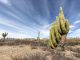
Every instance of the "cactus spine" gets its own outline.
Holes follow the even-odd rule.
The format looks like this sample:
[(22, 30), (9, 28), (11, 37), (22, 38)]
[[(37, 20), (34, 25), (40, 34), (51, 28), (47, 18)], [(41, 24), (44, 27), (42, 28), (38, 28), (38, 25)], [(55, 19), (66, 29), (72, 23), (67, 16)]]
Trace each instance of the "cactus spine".
[(4, 32), (6, 33), (2, 33), (3, 38), (4, 40), (2, 41), (5, 41), (5, 39), (8, 34), (9, 33)]
[(61, 6), (60, 9), (59, 16), (56, 17), (56, 22), (54, 23), (52, 23), (50, 30), (50, 46), (53, 48), (55, 48), (59, 43), (62, 39), (63, 36), (66, 36), (69, 31), (69, 23), (67, 19), (65, 19), (62, 8)]

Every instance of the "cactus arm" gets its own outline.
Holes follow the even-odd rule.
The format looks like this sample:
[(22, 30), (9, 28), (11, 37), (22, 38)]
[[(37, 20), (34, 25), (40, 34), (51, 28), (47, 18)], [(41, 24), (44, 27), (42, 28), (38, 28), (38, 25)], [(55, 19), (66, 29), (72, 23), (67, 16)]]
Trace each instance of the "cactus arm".
[(57, 45), (56, 41), (55, 38), (56, 40), (55, 36), (54, 31), (53, 33), (54, 29), (52, 29), (51, 33), (52, 37), (52, 41), (55, 47)]
[(53, 49), (54, 47), (54, 45), (52, 39), (52, 35), (50, 30), (50, 45)]
[(60, 39), (58, 38), (60, 38), (57, 25), (55, 23), (54, 27), (55, 25), (54, 32), (56, 39), (57, 45), (59, 43)]
[(70, 32), (69, 31), (69, 22), (66, 18), (65, 24), (66, 28), (66, 33)]
[(56, 18), (56, 23), (59, 33), (63, 33), (62, 32), (60, 28), (60, 23), (58, 15)]
[(57, 45), (55, 36), (54, 31), (54, 26), (53, 26), (50, 31), (50, 39), (52, 42), (55, 47)]
[(60, 18), (60, 24), (63, 35), (66, 31), (65, 24), (64, 20), (61, 20)]

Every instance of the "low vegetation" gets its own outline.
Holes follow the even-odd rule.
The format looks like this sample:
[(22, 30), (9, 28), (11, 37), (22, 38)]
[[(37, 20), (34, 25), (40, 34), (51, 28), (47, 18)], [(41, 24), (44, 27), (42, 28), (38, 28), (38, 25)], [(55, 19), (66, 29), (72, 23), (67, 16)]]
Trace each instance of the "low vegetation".
[(4, 41), (0, 40), (0, 59), (7, 60), (79, 60), (80, 58), (80, 39), (78, 38), (73, 38), (67, 39), (65, 49), (65, 51), (62, 51), (59, 45), (57, 48), (53, 49), (51, 49), (48, 43), (49, 39), (39, 39), (41, 40), (33, 39), (34, 38), (30, 39), (31, 38), (24, 39), (16, 39), (6, 38), (6, 40)]
[[(49, 39), (42, 39), (38, 40), (33, 38), (23, 39), (19, 39), (7, 38), (6, 41), (2, 41), (2, 39), (0, 39), (0, 46), (5, 45), (10, 45), (8, 46), (17, 45), (24, 45), (22, 44), (26, 45), (39, 46), (39, 45), (42, 46), (46, 46), (44, 47), (49, 46)], [(80, 45), (80, 38), (69, 38), (68, 40), (67, 38), (66, 45), (69, 46)]]

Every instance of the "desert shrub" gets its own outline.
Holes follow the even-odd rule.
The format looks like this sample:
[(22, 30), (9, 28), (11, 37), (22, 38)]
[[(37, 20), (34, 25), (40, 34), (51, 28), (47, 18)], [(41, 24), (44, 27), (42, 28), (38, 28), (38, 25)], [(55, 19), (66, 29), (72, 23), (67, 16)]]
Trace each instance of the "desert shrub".
[(80, 53), (76, 53), (72, 55), (76, 56), (74, 57), (80, 58)]
[(75, 46), (73, 47), (67, 47), (66, 50), (69, 50), (73, 52), (80, 53), (80, 48)]
[(71, 58), (65, 57), (65, 55), (61, 53), (58, 52), (56, 53), (52, 56), (52, 60), (74, 60)]
[(80, 38), (71, 38), (67, 39), (67, 43), (66, 41), (67, 45), (72, 46), (76, 45), (80, 45)]
[(0, 42), (0, 46), (5, 45), (6, 45), (6, 43), (1, 41)]
[[(23, 44), (27, 45), (38, 46), (46, 47), (50, 47), (49, 44), (49, 39), (40, 39), (40, 41), (39, 41), (35, 39), (30, 38), (26, 39), (28, 38), (24, 39), (16, 39), (12, 38), (11, 40), (11, 38), (7, 38), (5, 42), (4, 43), (2, 39), (0, 39), (0, 46), (3, 45), (10, 45), (8, 46), (16, 45), (25, 45)], [(70, 46), (79, 45), (80, 43), (80, 39), (78, 38), (69, 38), (68, 40), (67, 38), (66, 46)]]

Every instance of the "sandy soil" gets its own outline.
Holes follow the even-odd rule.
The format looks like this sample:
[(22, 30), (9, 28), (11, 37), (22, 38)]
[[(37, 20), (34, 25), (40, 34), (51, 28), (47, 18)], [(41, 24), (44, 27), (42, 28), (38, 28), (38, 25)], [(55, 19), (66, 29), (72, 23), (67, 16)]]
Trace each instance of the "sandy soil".
[[(35, 56), (33, 55), (37, 54), (41, 54), (39, 55), (44, 56), (46, 55), (46, 60), (52, 60), (52, 56), (50, 55), (53, 54), (49, 51), (45, 50), (45, 51), (38, 47), (34, 47), (23, 45), (19, 45), (21, 46), (0, 46), (0, 60), (13, 60), (12, 57), (15, 57), (20, 58), (18, 57), (23, 58), (25, 57), (23, 56), (27, 56), (27, 58), (30, 58), (31, 55)], [(74, 54), (78, 53), (79, 55), (79, 52), (78, 52), (67, 50), (64, 51), (60, 53), (65, 53), (65, 56), (71, 58), (73, 58), (75, 60), (79, 60), (80, 58), (79, 56), (78, 58), (73, 55)], [(76, 46), (74, 47), (67, 47), (69, 48), (73, 48), (73, 51), (74, 49), (79, 48), (80, 48), (80, 46)], [(76, 48), (75, 48), (75, 47), (76, 47)]]
[(43, 51), (40, 49), (36, 47), (37, 48), (32, 49), (32, 47), (30, 46), (20, 45), (22, 46), (0, 46), (0, 60), (12, 60), (11, 56), (12, 57), (18, 57), (22, 58), (26, 55), (28, 55), (28, 56), (32, 54), (39, 53), (43, 53), (41, 54), (45, 53), (49, 53), (47, 51)]

